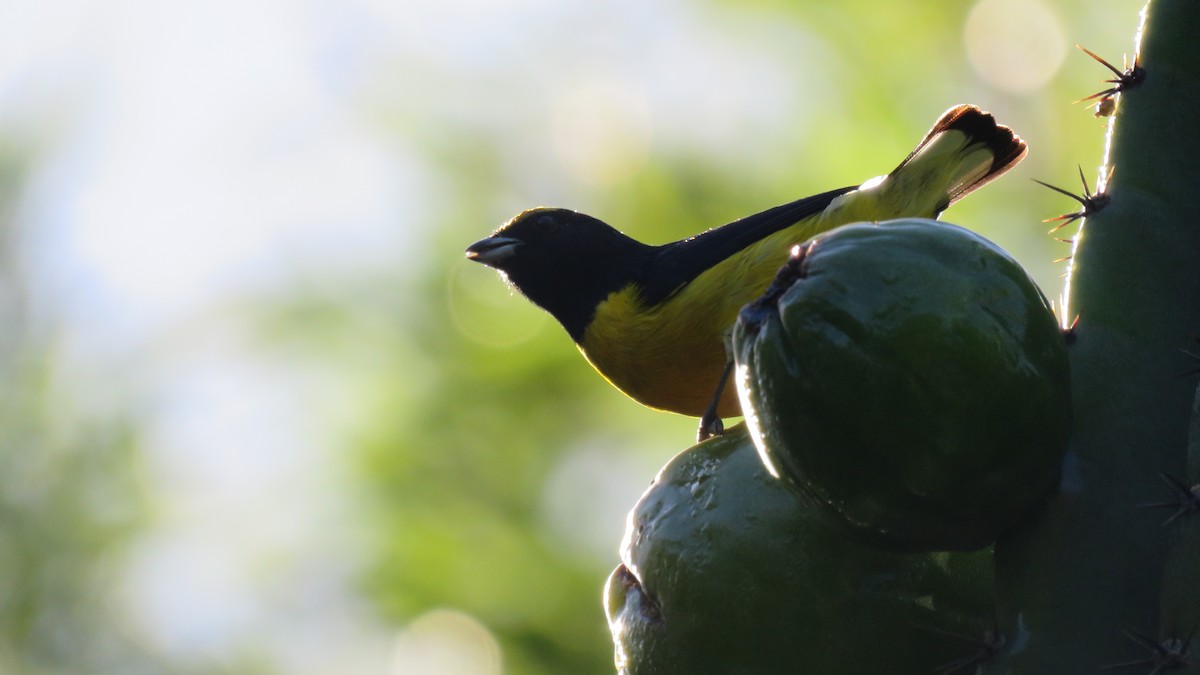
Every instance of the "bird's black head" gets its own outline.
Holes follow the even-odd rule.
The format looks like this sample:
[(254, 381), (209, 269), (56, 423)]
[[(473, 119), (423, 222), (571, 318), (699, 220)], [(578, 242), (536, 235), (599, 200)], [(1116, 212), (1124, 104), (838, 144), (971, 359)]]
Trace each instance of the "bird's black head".
[(636, 280), (653, 249), (624, 235), (598, 219), (567, 209), (539, 207), (522, 212), (485, 239), (475, 243), (466, 249), (467, 258), (497, 269), (511, 284), (531, 301), (552, 314), (567, 330), (576, 341), (581, 340), (598, 304), (611, 293)]

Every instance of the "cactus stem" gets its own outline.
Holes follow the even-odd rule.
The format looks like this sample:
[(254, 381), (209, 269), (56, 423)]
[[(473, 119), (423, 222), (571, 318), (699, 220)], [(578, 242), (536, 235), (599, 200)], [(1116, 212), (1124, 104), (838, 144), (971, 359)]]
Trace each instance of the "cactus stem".
[(1163, 522), (1164, 527), (1184, 516), (1200, 513), (1200, 484), (1190, 487), (1182, 481), (1166, 473), (1160, 473), (1161, 477), (1174, 494), (1174, 501), (1150, 503), (1137, 505), (1138, 508), (1166, 508), (1175, 509), (1174, 513)]
[[(1123, 63), (1124, 71), (1118, 69), (1107, 61), (1093, 52), (1077, 44), (1076, 47), (1110, 70), (1117, 77), (1102, 81), (1114, 85), (1109, 88), (1074, 102), (1079, 103), (1092, 100), (1100, 99), (1100, 103), (1111, 102), (1115, 95), (1137, 86), (1144, 80), (1146, 74), (1145, 69), (1141, 67), (1138, 59), (1135, 55), (1133, 66), (1129, 66), (1123, 56)], [(1098, 111), (1096, 116), (1107, 116), (1102, 114)]]
[[(1192, 0), (1148, 0), (1137, 32), (1134, 65), (1120, 89), (1136, 86), (1130, 99), (1118, 92), (1104, 152), (1104, 167), (1120, 166), (1121, 181), (1106, 181), (1107, 168), (1100, 170), (1095, 192), (1112, 198), (1102, 212), (1079, 222), (1071, 274), (1063, 295), (1066, 315), (1082, 314), (1088, 318), (1087, 335), (1071, 348), (1073, 436), (1063, 468), (1062, 491), (1040, 512), (1006, 534), (996, 544), (998, 612), (1011, 645), (987, 670), (994, 675), (1094, 672), (1105, 664), (1143, 663), (1118, 672), (1141, 674), (1178, 669), (1182, 644), (1155, 649), (1117, 637), (1126, 624), (1148, 629), (1157, 641), (1200, 621), (1196, 611), (1196, 516), (1178, 518), (1169, 528), (1152, 526), (1178, 510), (1180, 501), (1163, 493), (1160, 470), (1190, 483), (1200, 482), (1195, 456), (1187, 454), (1190, 419), (1194, 421), (1195, 380), (1177, 380), (1172, 375), (1196, 363), (1177, 353), (1188, 331), (1200, 328), (1199, 230), (1195, 216), (1195, 181), (1200, 172), (1200, 134), (1179, 133), (1181, 111), (1195, 110), (1200, 91), (1196, 74), (1200, 4)], [(1142, 501), (1177, 502), (1155, 514), (1134, 507)], [(1105, 65), (1104, 77), (1117, 77)]]
[[(1033, 179), (1036, 183), (1067, 196), (1079, 202), (1083, 207), (1080, 211), (1064, 214), (1046, 219), (1042, 222), (1051, 222), (1062, 221), (1049, 230), (1049, 233), (1053, 233), (1078, 219), (1094, 215), (1108, 205), (1110, 198), (1103, 190), (1098, 189), (1097, 193), (1092, 194), (1088, 185), (1081, 166), (1079, 172), (1083, 187), (1083, 196), (1078, 195), (1036, 179)], [(1111, 170), (1105, 184), (1111, 180)]]
[(1145, 665), (1154, 666), (1148, 675), (1157, 675), (1165, 671), (1174, 669), (1190, 664), (1190, 658), (1189, 645), (1195, 630), (1186, 639), (1174, 638), (1168, 638), (1159, 643), (1135, 630), (1131, 629), (1125, 629), (1121, 631), (1130, 639), (1150, 652), (1150, 657), (1144, 660), (1125, 662), (1103, 666), (1099, 670), (1112, 670), (1134, 666)]

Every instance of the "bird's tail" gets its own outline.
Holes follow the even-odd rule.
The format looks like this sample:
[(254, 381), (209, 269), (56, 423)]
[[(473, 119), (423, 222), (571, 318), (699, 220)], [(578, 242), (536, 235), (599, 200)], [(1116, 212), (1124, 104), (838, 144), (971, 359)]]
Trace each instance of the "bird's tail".
[(845, 223), (857, 221), (875, 221), (906, 217), (936, 217), (952, 203), (1005, 173), (1019, 162), (1027, 152), (1026, 144), (1007, 127), (996, 123), (992, 115), (972, 105), (958, 105), (945, 112), (911, 154), (890, 173), (863, 183), (859, 188), (835, 198), (810, 228), (810, 235)]
[(889, 192), (895, 194), (920, 195), (937, 200), (933, 205), (935, 215), (959, 199), (1003, 174), (1016, 165), (1027, 154), (1027, 145), (1009, 128), (997, 123), (992, 115), (972, 105), (961, 104), (946, 111), (910, 155), (886, 177)]

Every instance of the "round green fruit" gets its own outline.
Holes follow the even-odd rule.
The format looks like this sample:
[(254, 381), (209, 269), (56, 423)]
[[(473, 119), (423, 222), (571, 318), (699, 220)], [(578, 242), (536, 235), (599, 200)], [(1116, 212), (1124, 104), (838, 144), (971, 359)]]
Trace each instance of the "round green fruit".
[(606, 612), (615, 643), (617, 668), (624, 675), (854, 673), (926, 674), (958, 662), (964, 669), (980, 651), (981, 628), (991, 624), (991, 558), (980, 554), (903, 554), (881, 550), (850, 539), (807, 498), (768, 474), (743, 424), (721, 436), (688, 449), (668, 462), (629, 515), (620, 564), (610, 577), (605, 592)]
[(1045, 298), (1021, 266), (991, 241), (960, 227), (922, 218), (842, 226), (797, 247), (766, 296), (744, 308), (733, 332), (737, 379), (743, 409), (760, 452), (769, 469), (802, 489), (860, 537), (895, 550), (969, 550), (985, 546), (1029, 512), (1056, 487), (1060, 463), (1070, 431), (1070, 390), (1066, 340)]

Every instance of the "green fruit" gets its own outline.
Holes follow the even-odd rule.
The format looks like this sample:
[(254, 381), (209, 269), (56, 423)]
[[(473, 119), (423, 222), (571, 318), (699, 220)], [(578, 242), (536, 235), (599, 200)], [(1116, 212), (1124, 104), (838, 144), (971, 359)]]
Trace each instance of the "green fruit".
[(978, 554), (898, 554), (853, 542), (810, 501), (767, 473), (743, 424), (722, 436), (685, 450), (666, 465), (629, 515), (621, 564), (610, 577), (605, 593), (606, 611), (615, 642), (618, 670), (627, 675), (663, 674), (884, 673), (924, 675), (960, 659), (970, 659), (981, 648), (972, 642), (991, 621), (991, 560)]
[(1022, 267), (995, 244), (960, 227), (924, 219), (906, 219), (873, 224), (860, 223), (837, 228), (799, 247), (765, 297), (745, 308), (734, 330), (737, 383), (756, 444), (769, 467), (821, 503), (856, 535), (895, 550), (969, 550), (989, 545), (1054, 489), (1070, 426), (1070, 392), (1066, 343), (1047, 301)]

